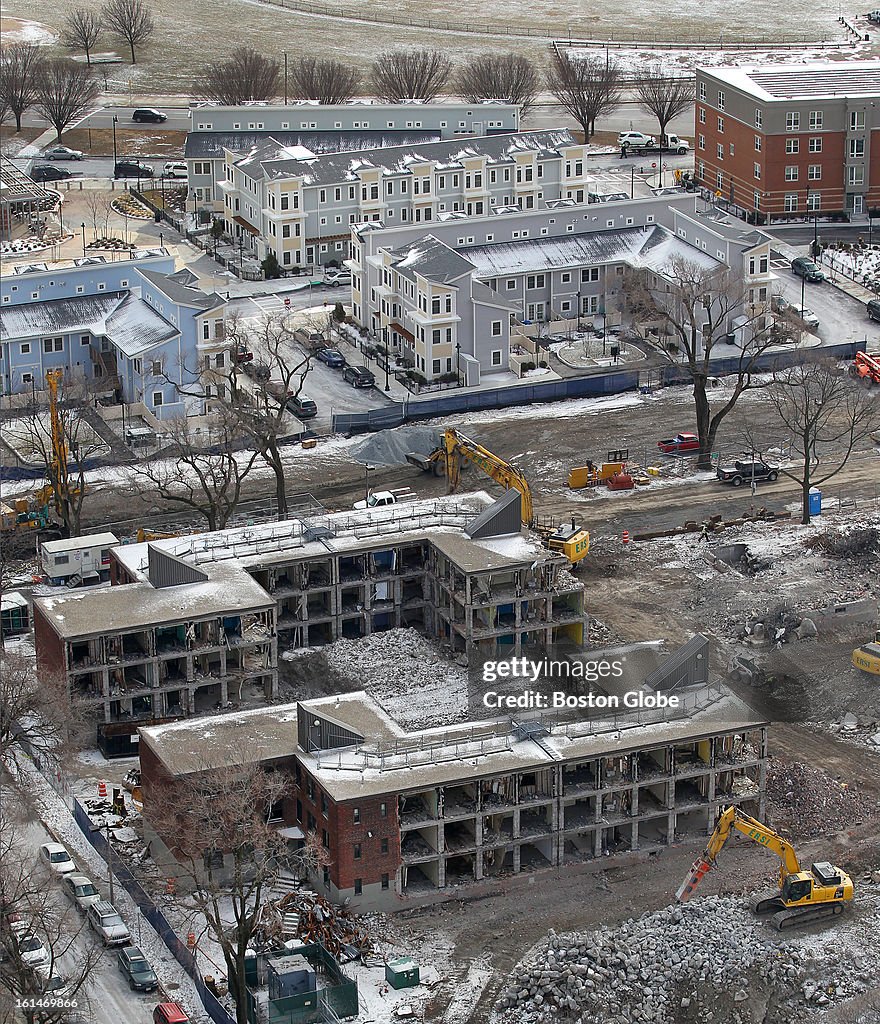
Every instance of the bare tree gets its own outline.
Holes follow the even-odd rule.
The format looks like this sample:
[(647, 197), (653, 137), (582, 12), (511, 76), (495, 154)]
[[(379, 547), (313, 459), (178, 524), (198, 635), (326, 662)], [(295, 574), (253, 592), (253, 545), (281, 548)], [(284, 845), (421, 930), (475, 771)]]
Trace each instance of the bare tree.
[(459, 69), (455, 77), (455, 87), (458, 93), (473, 104), (485, 100), (497, 100), (521, 106), (521, 118), (525, 118), (533, 103), (539, 87), (539, 74), (529, 58), (509, 53), (499, 54), (488, 52), (471, 57)]
[[(287, 841), (269, 821), (273, 810), (288, 794), (289, 780), (281, 771), (265, 770), (255, 763), (255, 750), (242, 750), (238, 765), (208, 769), (194, 758), (190, 770), (165, 781), (161, 787), (151, 786), (144, 789), (144, 818), (163, 840), (185, 873), (189, 901), (199, 916), (189, 926), (197, 935), (206, 931), (222, 951), (238, 1024), (248, 1024), (245, 969), (247, 950), (260, 925), (262, 906), (280, 869), (290, 865)], [(302, 872), (313, 870), (326, 855), (312, 834), (293, 869)]]
[(277, 61), (263, 55), (249, 46), (239, 46), (224, 59), (210, 64), (193, 86), (194, 93), (207, 100), (226, 105), (239, 105), (247, 102), (271, 100), (278, 94), (280, 68)]
[(92, 943), (75, 945), (77, 937), (85, 927), (85, 920), (77, 920), (75, 911), (60, 904), (48, 877), (39, 869), (35, 871), (32, 844), (25, 837), (25, 822), (10, 815), (10, 801), (4, 801), (0, 817), (0, 944), (4, 961), (3, 984), (0, 989), (4, 997), (8, 993), (18, 1005), (18, 1013), (8, 1019), (29, 1024), (60, 1024), (69, 1016), (69, 1009), (34, 1006), (31, 1001), (45, 995), (45, 984), (42, 974), (25, 961), (22, 943), (26, 936), (38, 939), (48, 954), (47, 975), (60, 976), (60, 959), (73, 966), (66, 978), (65, 998), (75, 1001), (78, 1009), (88, 1013), (91, 981), (103, 958), (101, 946)]
[(668, 124), (677, 116), (690, 108), (695, 98), (693, 77), (671, 77), (660, 65), (653, 65), (640, 72), (636, 95), (641, 105), (657, 119), (659, 128), (659, 155), (658, 162), (662, 164), (663, 143)]
[(413, 50), (399, 50), (383, 53), (373, 61), (371, 69), (371, 81), (375, 96), (387, 102), (402, 102), (408, 100), (430, 101), (443, 91), (452, 69), (452, 62), (439, 50), (417, 49)]
[(358, 70), (334, 59), (300, 56), (291, 63), (289, 74), (290, 94), (294, 99), (315, 100), (323, 104), (342, 104), (349, 103), (357, 93), (361, 75)]
[(36, 98), (39, 71), (43, 59), (39, 47), (31, 42), (13, 43), (0, 51), (0, 88), (2, 92), (1, 105), (14, 115), (16, 123), (16, 132), (21, 131), (21, 122), (23, 113), (32, 106)]
[(622, 92), (622, 78), (619, 66), (615, 61), (598, 57), (573, 58), (558, 50), (554, 50), (550, 67), (546, 74), (547, 86), (563, 108), (581, 127), (586, 142), (594, 134), (596, 120), (619, 106)]
[(110, 31), (124, 39), (130, 47), (132, 65), (137, 62), (135, 47), (149, 39), (154, 30), (154, 22), (143, 0), (109, 0), (102, 10), (102, 16)]
[[(110, 210), (110, 196), (105, 192), (99, 189), (92, 189), (84, 192), (84, 207), (90, 221), (95, 238), (99, 238), (99, 229), (108, 222)], [(106, 226), (102, 230), (106, 235)]]
[(223, 409), (206, 428), (195, 427), (189, 417), (162, 425), (172, 437), (172, 450), (160, 459), (143, 462), (140, 467), (142, 488), (147, 496), (160, 498), (173, 507), (196, 512), (205, 518), (208, 530), (224, 529), (235, 511), (241, 497), (242, 486), (259, 454), (255, 451), (236, 451), (239, 439), (234, 434), (235, 419)]
[(99, 16), (93, 9), (78, 7), (68, 14), (62, 37), (65, 46), (72, 49), (82, 49), (87, 59), (87, 64), (91, 64), (91, 51), (101, 32), (101, 26)]
[(96, 98), (98, 90), (88, 67), (78, 63), (62, 59), (55, 59), (44, 63), (37, 78), (36, 110), (55, 128), (58, 143), (63, 131), (76, 121)]
[(781, 468), (779, 472), (800, 484), (802, 495), (802, 524), (810, 524), (809, 496), (811, 488), (821, 485), (844, 469), (858, 444), (867, 439), (880, 422), (880, 407), (871, 394), (839, 371), (832, 362), (811, 361), (777, 373), (766, 392), (767, 403), (791, 436), (792, 451), (801, 457), (802, 463), (798, 469)]
[[(756, 375), (761, 357), (775, 340), (766, 326), (767, 312), (766, 303), (751, 303), (748, 284), (743, 276), (725, 265), (699, 262), (678, 256), (672, 258), (661, 276), (635, 269), (623, 281), (624, 304), (632, 315), (658, 327), (660, 342), (657, 349), (677, 368), (685, 374), (693, 388), (697, 432), (700, 443), (698, 467), (709, 470), (719, 427), (744, 392), (766, 386)], [(706, 386), (712, 376), (711, 361), (717, 358), (723, 344), (725, 356), (738, 358), (736, 367), (728, 376), (733, 386), (725, 390), (721, 404), (713, 411)], [(742, 343), (737, 349), (726, 345), (735, 318)]]

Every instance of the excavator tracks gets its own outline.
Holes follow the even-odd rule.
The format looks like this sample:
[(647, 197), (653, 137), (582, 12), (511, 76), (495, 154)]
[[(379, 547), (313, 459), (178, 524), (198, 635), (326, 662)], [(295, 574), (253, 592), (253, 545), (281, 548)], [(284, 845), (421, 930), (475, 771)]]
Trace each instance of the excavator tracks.
[(774, 914), (770, 919), (771, 924), (779, 931), (792, 927), (805, 925), (820, 920), (841, 914), (844, 908), (842, 902), (811, 907), (804, 907), (788, 909)]

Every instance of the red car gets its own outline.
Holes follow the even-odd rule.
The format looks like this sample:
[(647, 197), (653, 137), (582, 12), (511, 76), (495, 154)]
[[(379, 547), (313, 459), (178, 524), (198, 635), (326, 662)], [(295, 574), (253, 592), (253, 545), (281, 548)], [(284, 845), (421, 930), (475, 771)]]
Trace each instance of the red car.
[(662, 453), (676, 453), (688, 451), (698, 451), (700, 447), (699, 437), (693, 433), (679, 433), (673, 438), (665, 439), (657, 442), (658, 448)]

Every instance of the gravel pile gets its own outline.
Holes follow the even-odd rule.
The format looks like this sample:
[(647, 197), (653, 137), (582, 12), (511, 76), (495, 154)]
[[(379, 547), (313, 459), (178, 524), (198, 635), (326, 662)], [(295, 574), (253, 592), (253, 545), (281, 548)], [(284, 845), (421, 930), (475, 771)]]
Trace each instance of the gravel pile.
[(766, 795), (771, 804), (774, 825), (796, 835), (811, 836), (815, 835), (815, 823), (821, 820), (823, 831), (831, 831), (843, 828), (864, 819), (866, 811), (857, 788), (838, 782), (822, 770), (799, 762), (786, 763), (770, 757), (768, 761)]
[(355, 461), (365, 465), (388, 466), (406, 464), (406, 455), (411, 452), (426, 455), (431, 453), (439, 444), (439, 431), (437, 427), (419, 426), (405, 426), (373, 433), (361, 443), (352, 449), (352, 455)]
[(758, 1020), (783, 1024), (870, 988), (878, 969), (874, 960), (861, 955), (855, 935), (854, 952), (845, 952), (838, 936), (824, 947), (814, 938), (781, 939), (763, 923), (751, 917), (739, 898), (715, 896), (664, 909), (623, 923), (619, 928), (571, 935), (548, 934), (547, 940), (513, 972), (498, 1001), (496, 1019), (511, 1024), (549, 1024), (560, 1020), (579, 1024), (673, 1024), (710, 1020), (718, 1024), (745, 1024)]

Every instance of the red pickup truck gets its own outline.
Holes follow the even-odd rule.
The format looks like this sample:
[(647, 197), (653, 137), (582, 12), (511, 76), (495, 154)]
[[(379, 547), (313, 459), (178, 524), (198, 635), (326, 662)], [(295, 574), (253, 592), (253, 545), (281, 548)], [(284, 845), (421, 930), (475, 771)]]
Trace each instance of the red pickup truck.
[(689, 451), (698, 451), (700, 447), (699, 437), (693, 433), (679, 433), (675, 437), (658, 441), (657, 444), (660, 451), (668, 454)]

